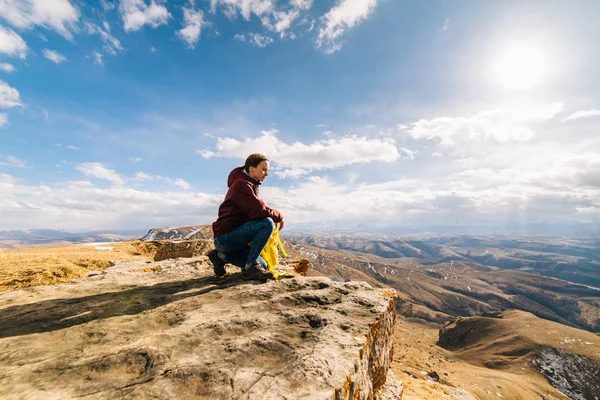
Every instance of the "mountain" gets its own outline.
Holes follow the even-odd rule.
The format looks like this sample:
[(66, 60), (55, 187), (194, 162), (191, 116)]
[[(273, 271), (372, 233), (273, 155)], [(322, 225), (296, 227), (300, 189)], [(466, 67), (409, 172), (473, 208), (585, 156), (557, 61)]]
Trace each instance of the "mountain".
[(399, 295), (399, 310), (403, 315), (441, 323), (454, 317), (480, 315), (485, 312), (507, 309), (516, 309), (531, 312), (539, 317), (595, 332), (600, 331), (600, 239), (590, 237), (563, 239), (541, 238), (536, 239), (458, 236), (454, 235), (432, 236), (413, 235), (409, 236), (326, 234), (312, 235), (286, 234), (292, 254), (309, 258), (317, 272), (339, 280), (360, 279), (378, 285), (395, 287)]
[(74, 233), (60, 230), (44, 229), (33, 229), (29, 230), (20, 230), (0, 231), (0, 247), (7, 248), (11, 248), (26, 247), (38, 245), (48, 245), (62, 243), (108, 242), (132, 240), (141, 236), (144, 231), (139, 229), (120, 230), (95, 231)]

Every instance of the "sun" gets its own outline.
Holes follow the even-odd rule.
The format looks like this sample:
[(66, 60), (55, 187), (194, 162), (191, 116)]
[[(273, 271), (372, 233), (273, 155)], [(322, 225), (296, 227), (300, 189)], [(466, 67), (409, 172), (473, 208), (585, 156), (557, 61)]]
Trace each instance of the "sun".
[(520, 90), (530, 90), (540, 83), (547, 70), (547, 62), (540, 48), (533, 46), (526, 46), (512, 45), (499, 54), (498, 60), (494, 66), (494, 72), (499, 83), (507, 90), (513, 91)]

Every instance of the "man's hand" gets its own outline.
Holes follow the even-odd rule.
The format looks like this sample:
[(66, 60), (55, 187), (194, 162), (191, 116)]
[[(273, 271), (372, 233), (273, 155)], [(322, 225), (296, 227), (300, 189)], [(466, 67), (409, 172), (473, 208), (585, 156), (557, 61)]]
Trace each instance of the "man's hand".
[(283, 228), (284, 226), (284, 222), (285, 221), (281, 220), (278, 225), (278, 229), (280, 232)]

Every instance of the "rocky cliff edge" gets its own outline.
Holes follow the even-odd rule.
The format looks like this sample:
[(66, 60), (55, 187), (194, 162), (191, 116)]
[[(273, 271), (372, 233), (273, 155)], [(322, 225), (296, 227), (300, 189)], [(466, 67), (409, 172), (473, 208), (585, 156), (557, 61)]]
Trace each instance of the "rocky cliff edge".
[(263, 283), (241, 281), (238, 268), (230, 267), (232, 274), (222, 279), (215, 278), (206, 256), (149, 263), (142, 261), (124, 262), (66, 284), (35, 287), (0, 294), (0, 398), (55, 399), (85, 398), (92, 399), (116, 398), (241, 399), (361, 399), (400, 397), (401, 389), (394, 377), (388, 378), (387, 392), (383, 389), (393, 352), (391, 339), (396, 313), (396, 297), (394, 292), (373, 288), (362, 282), (334, 282), (326, 278), (293, 276)]

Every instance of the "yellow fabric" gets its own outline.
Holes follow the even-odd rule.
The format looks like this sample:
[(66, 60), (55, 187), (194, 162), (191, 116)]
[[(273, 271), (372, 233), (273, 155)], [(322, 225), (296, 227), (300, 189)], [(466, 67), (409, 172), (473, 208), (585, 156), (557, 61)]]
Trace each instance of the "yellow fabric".
[(278, 228), (276, 226), (268, 242), (261, 252), (261, 256), (267, 263), (269, 271), (274, 271), (276, 266), (278, 263), (279, 254), (278, 250), (280, 250), (283, 256), (287, 258), (287, 254), (284, 248), (280, 237)]

